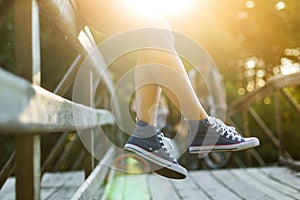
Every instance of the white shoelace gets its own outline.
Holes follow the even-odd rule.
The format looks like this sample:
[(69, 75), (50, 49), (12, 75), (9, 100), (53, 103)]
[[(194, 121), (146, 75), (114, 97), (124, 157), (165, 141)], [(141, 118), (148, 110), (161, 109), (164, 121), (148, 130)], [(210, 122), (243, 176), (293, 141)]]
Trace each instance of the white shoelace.
[(163, 146), (161, 147), (165, 148), (166, 153), (168, 153), (171, 158), (174, 159), (174, 158), (171, 152), (175, 151), (174, 150), (174, 145), (172, 144), (172, 140), (166, 137), (164, 137), (164, 134), (160, 132), (158, 135), (158, 138), (159, 136), (162, 140), (162, 142)]
[(226, 134), (226, 138), (231, 138), (233, 140), (238, 139), (238, 141), (240, 141), (242, 140), (242, 136), (241, 135), (237, 133), (236, 129), (234, 127), (225, 125), (222, 121), (214, 117), (209, 117), (208, 119), (209, 123), (213, 129), (214, 127), (216, 131), (220, 133), (220, 135), (224, 136), (224, 134)]

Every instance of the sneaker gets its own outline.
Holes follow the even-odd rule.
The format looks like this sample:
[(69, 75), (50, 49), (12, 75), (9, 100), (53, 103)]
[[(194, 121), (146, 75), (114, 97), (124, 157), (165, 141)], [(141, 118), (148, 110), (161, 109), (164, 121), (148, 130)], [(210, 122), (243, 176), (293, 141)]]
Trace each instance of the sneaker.
[[(225, 125), (222, 121), (216, 118), (212, 117), (208, 117), (208, 119), (202, 120), (194, 123), (194, 125), (190, 123), (191, 127), (191, 134), (192, 140), (191, 144), (189, 148), (189, 152), (193, 154), (199, 153), (212, 152), (235, 151), (239, 151), (244, 150), (258, 146), (260, 143), (258, 139), (254, 137), (246, 138), (242, 137), (235, 129), (234, 127), (229, 126)], [(197, 123), (197, 130), (194, 132), (192, 126), (196, 127), (195, 126)]]
[[(150, 161), (150, 164), (153, 169), (153, 171), (163, 176), (170, 178), (178, 179), (182, 179), (186, 178), (187, 174), (187, 170), (180, 165), (170, 152), (172, 147), (168, 146), (170, 145), (167, 139), (153, 126), (147, 124), (147, 123), (139, 121), (135, 131), (130, 137), (124, 147), (126, 151), (132, 152), (142, 157), (148, 161)], [(147, 137), (141, 137), (142, 132), (147, 132), (148, 135), (151, 130), (153, 136)], [(142, 124), (145, 126), (140, 126)]]

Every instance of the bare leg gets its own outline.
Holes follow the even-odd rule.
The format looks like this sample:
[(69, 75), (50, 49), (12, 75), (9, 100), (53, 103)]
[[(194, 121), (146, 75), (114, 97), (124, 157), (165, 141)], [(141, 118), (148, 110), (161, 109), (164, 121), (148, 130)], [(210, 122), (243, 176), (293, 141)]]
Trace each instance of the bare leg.
[[(144, 70), (148, 70), (148, 76), (151, 76), (152, 78), (157, 84), (162, 86), (163, 90), (175, 106), (180, 109), (183, 115), (190, 120), (200, 120), (208, 117), (207, 114), (201, 105), (193, 89), (185, 69), (178, 55), (173, 54), (168, 52), (156, 50), (144, 50), (140, 58), (139, 64), (147, 64)], [(147, 95), (141, 95), (137, 101), (146, 101)], [(136, 77), (140, 76), (142, 77), (146, 76), (144, 74), (138, 75), (136, 72)], [(144, 109), (143, 107), (139, 107), (136, 109)], [(147, 93), (147, 89), (143, 92)]]
[[(138, 62), (137, 65), (135, 72), (135, 76), (136, 88), (135, 92), (136, 98), (136, 114), (138, 119), (146, 122), (152, 125), (156, 126), (157, 124), (157, 111), (161, 92), (161, 88), (151, 80), (149, 80), (149, 74), (147, 70), (138, 70), (140, 62)], [(145, 84), (145, 79), (142, 78), (147, 77), (148, 83), (150, 84)]]
[[(181, 61), (174, 48), (172, 41), (172, 37), (170, 24), (164, 19), (157, 17), (151, 17), (141, 16), (140, 13), (135, 13), (131, 11), (126, 12), (125, 8), (121, 1), (87, 0), (76, 0), (81, 14), (85, 19), (87, 23), (95, 29), (101, 32), (110, 35), (131, 30), (145, 28), (156, 28), (165, 32), (161, 37), (161, 43), (164, 43), (173, 53), (157, 50), (143, 50), (137, 64), (138, 66), (147, 64), (147, 69), (143, 70), (137, 70), (135, 73), (137, 77), (143, 77), (138, 82), (136, 93), (137, 95), (137, 117), (142, 120), (152, 124), (156, 124), (155, 116), (157, 111), (157, 106), (161, 91), (160, 86), (185, 117), (191, 120), (199, 120), (207, 118), (207, 114), (201, 105), (193, 89), (187, 74)], [(143, 79), (147, 80), (145, 84), (150, 80), (151, 84), (145, 85), (143, 83)], [(116, 15), (117, 12), (121, 15)], [(148, 64), (153, 63), (153, 65)]]

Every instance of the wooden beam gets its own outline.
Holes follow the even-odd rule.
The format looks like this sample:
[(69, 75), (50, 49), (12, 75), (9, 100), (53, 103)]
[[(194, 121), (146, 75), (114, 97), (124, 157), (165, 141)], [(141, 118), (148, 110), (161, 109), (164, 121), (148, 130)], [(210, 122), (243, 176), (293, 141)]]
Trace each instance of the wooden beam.
[(13, 1), (9, 0), (3, 0), (5, 1), (1, 1), (0, 8), (0, 25), (2, 24), (4, 20), (12, 9), (13, 5)]
[(274, 105), (275, 115), (276, 129), (277, 135), (279, 142), (279, 151), (282, 156), (284, 152), (283, 139), (283, 120), (282, 116), (283, 112), (282, 111), (281, 98), (282, 98), (280, 94), (280, 90), (278, 90), (274, 92)]
[(42, 9), (48, 14), (50, 19), (51, 19), (56, 23), (59, 28), (67, 37), (75, 47), (82, 55), (84, 54), (84, 50), (80, 44), (77, 40), (77, 37), (79, 33), (82, 28), (76, 13), (73, 7), (70, 2), (71, 1), (51, 0), (39, 0), (39, 3)]
[(29, 199), (33, 199), (37, 200), (40, 199), (40, 160), (41, 156), (40, 137), (35, 135), (18, 135), (16, 138), (15, 146), (16, 152), (16, 193), (17, 199), (23, 199), (25, 200)]
[(1, 189), (7, 179), (13, 172), (15, 169), (15, 152), (13, 152), (9, 159), (2, 168), (0, 172), (0, 187)]
[(298, 73), (292, 74), (284, 76), (280, 76), (270, 79), (264, 87), (259, 88), (252, 92), (247, 94), (236, 101), (235, 101), (228, 106), (227, 118), (228, 117), (230, 117), (239, 112), (244, 108), (245, 108), (256, 101), (258, 99), (260, 99), (273, 92), (278, 89), (294, 85), (300, 85), (300, 72)]
[[(30, 82), (40, 86), (41, 81), (40, 58), (40, 41), (39, 18), (39, 10), (37, 0), (14, 0), (14, 16), (15, 26), (14, 34), (15, 67), (16, 74), (26, 79)], [(41, 158), (40, 135), (23, 135), (22, 132), (22, 128), (16, 131), (22, 135), (17, 135), (15, 136), (15, 149), (16, 161), (15, 165), (16, 167), (15, 171), (16, 177), (16, 198), (22, 200), (31, 199), (40, 200), (40, 175), (41, 177), (40, 168)], [(5, 115), (9, 115), (11, 111), (6, 109), (0, 109)], [(4, 98), (8, 101), (13, 101), (12, 97), (10, 96)], [(15, 103), (15, 107), (21, 105)], [(8, 131), (4, 129), (3, 132)], [(0, 106), (5, 106), (5, 104)]]
[(72, 64), (70, 66), (68, 70), (63, 77), (53, 92), (54, 93), (59, 95), (62, 96), (64, 95), (73, 83), (75, 79), (77, 71), (78, 71), (80, 64), (81, 59), (82, 61), (82, 56), (79, 54), (74, 60)]
[(94, 109), (68, 100), (54, 94), (38, 86), (32, 84), (25, 80), (0, 69), (0, 130), (1, 130), (0, 134), (11, 134), (46, 133), (72, 131), (78, 129), (87, 129), (96, 127), (100, 125), (109, 124), (113, 124), (114, 120), (111, 112), (101, 109)]

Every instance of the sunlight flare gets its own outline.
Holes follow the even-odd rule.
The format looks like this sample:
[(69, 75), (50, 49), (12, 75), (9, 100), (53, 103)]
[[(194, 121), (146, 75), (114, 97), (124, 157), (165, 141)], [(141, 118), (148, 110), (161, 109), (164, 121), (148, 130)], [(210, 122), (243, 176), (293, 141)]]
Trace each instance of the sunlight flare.
[(191, 6), (194, 0), (126, 0), (128, 6), (129, 6), (133, 9), (147, 15), (153, 16), (166, 15), (171, 15), (176, 14), (183, 11)]

